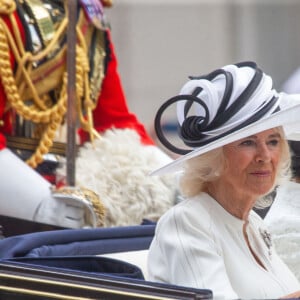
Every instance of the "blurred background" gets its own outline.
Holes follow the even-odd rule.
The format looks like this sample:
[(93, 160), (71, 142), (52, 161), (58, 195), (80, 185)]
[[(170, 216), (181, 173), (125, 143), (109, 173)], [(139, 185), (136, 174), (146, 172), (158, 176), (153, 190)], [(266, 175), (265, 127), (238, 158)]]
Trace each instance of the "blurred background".
[(275, 89), (280, 90), (284, 81), (300, 66), (300, 0), (167, 0), (115, 0), (112, 8), (107, 10), (107, 16), (112, 28), (112, 35), (119, 63), (119, 68), (129, 107), (139, 118), (151, 133), (155, 112), (164, 101), (177, 94), (189, 75), (200, 75), (227, 64), (247, 60), (255, 60), (262, 69), (273, 77)]

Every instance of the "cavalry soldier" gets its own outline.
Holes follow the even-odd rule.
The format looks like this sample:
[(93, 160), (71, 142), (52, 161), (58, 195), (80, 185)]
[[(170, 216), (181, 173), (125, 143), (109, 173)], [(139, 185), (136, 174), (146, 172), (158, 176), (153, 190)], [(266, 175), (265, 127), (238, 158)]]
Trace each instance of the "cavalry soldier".
[[(0, 118), (1, 122), (0, 133), (0, 182), (1, 188), (0, 211), (2, 215), (8, 216), (71, 228), (78, 228), (86, 226), (103, 226), (104, 207), (96, 194), (89, 190), (52, 188), (55, 181), (51, 175), (53, 166), (57, 166), (56, 156), (48, 153), (65, 154), (64, 143), (56, 142), (65, 120), (67, 107), (66, 30), (68, 23), (65, 1), (43, 0), (0, 0), (1, 17), (0, 22)], [(142, 145), (150, 146), (158, 153), (160, 152), (135, 115), (128, 109), (117, 69), (117, 63), (109, 29), (104, 18), (103, 8), (111, 6), (111, 1), (80, 1), (78, 7), (78, 16), (76, 28), (76, 107), (78, 118), (78, 126), (79, 144), (99, 138), (99, 134), (111, 128), (129, 128), (138, 133)], [(162, 154), (163, 159), (169, 159)]]

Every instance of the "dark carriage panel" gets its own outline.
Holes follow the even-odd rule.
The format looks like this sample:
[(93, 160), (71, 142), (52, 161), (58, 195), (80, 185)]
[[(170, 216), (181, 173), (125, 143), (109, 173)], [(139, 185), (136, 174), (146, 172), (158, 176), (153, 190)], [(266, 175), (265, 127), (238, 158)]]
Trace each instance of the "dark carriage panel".
[(209, 290), (199, 290), (164, 284), (158, 284), (142, 280), (99, 274), (66, 270), (56, 268), (44, 267), (12, 261), (2, 261), (0, 264), (0, 299), (10, 300), (29, 299), (38, 300), (43, 299), (96, 299), (119, 300), (126, 299), (131, 300), (138, 299), (179, 299), (183, 300), (188, 299), (212, 299), (212, 292)]

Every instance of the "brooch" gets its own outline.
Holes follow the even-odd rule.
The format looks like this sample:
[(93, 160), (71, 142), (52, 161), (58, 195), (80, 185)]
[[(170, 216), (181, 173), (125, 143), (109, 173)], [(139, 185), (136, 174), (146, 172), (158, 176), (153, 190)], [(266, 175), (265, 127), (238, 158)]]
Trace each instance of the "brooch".
[(272, 242), (271, 233), (269, 232), (265, 229), (259, 229), (262, 239), (263, 237), (264, 242), (266, 245), (268, 249), (269, 255), (270, 257), (272, 253), (271, 249), (272, 247)]

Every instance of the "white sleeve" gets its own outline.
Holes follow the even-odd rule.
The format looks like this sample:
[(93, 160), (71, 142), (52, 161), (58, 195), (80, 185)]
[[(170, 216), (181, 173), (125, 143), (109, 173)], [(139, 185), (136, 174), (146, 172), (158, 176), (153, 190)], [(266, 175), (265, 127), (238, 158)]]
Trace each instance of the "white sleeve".
[[(178, 211), (178, 216), (175, 208), (169, 213), (167, 213), (159, 223), (157, 228), (156, 233), (150, 248), (148, 258), (148, 266), (149, 280), (168, 283), (196, 288), (212, 289), (214, 299), (237, 299), (239, 298), (232, 288), (226, 271), (222, 254), (212, 235), (210, 228), (210, 224), (205, 224), (206, 220), (200, 221), (190, 218), (192, 216), (185, 217), (184, 211)], [(204, 224), (203, 228), (199, 227), (200, 223)], [(197, 212), (194, 215), (199, 219)]]
[(0, 210), (2, 215), (53, 225), (69, 228), (95, 227), (95, 215), (89, 204), (70, 196), (64, 196), (58, 197), (53, 194), (51, 188), (51, 184), (39, 174), (20, 159), (8, 149), (4, 149), (0, 151), (0, 188), (1, 192), (0, 205)]

